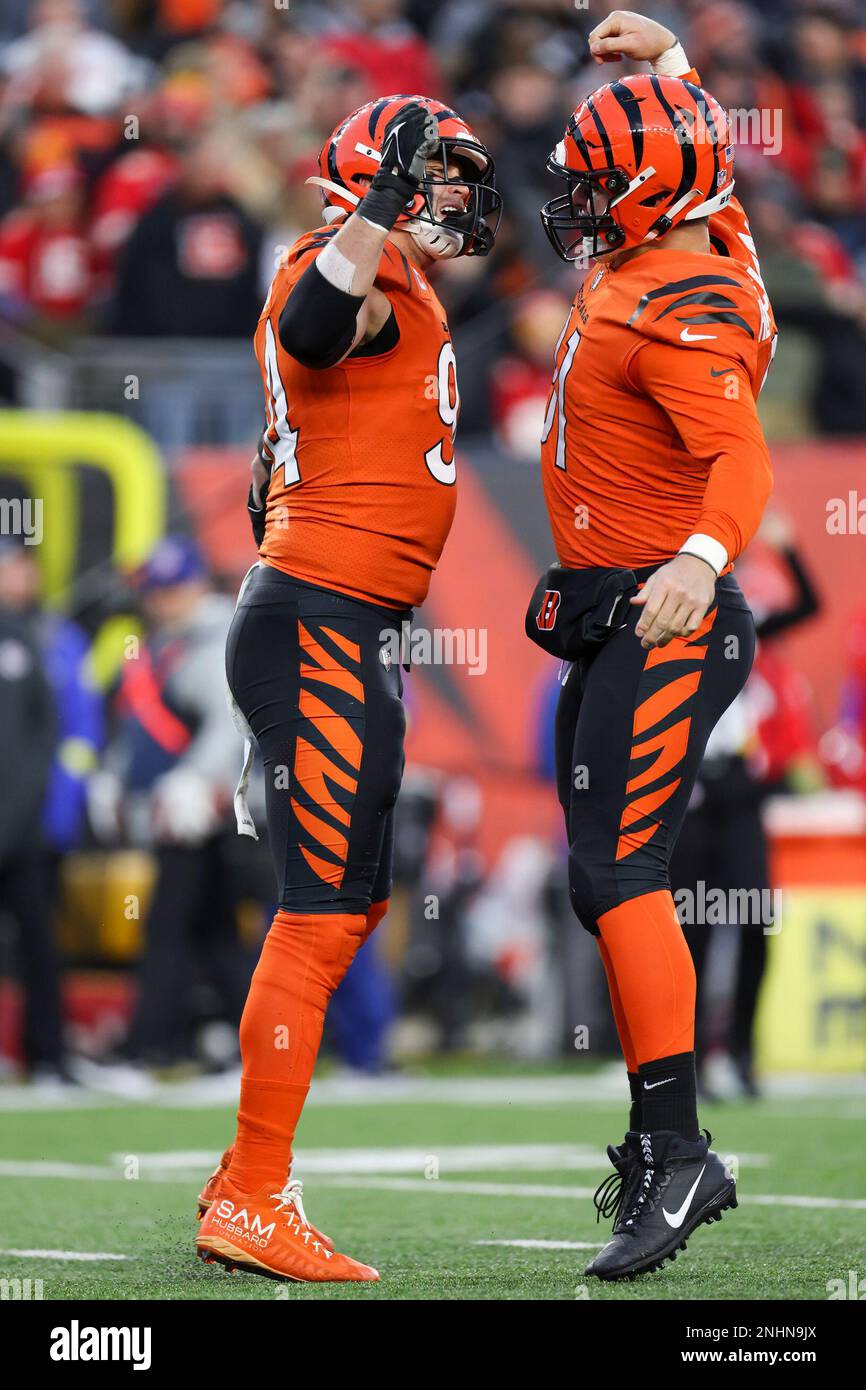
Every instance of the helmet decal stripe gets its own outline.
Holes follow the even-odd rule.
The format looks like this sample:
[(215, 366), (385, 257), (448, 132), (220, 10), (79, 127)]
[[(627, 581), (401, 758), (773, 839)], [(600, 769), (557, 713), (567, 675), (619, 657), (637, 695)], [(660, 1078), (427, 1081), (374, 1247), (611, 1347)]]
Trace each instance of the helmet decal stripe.
[(369, 134), (371, 140), (375, 140), (376, 130), (380, 116), (390, 103), (390, 98), (384, 98), (373, 105), (370, 114), (368, 125)]
[(692, 97), (701, 113), (704, 121), (711, 134), (714, 162), (713, 190), (715, 190), (719, 164), (719, 147), (721, 132), (716, 122), (715, 116), (702, 90), (690, 82), (684, 80), (683, 85)]
[[(671, 200), (671, 204), (676, 203), (684, 193), (688, 192), (694, 185), (697, 172), (697, 160), (694, 148), (689, 139), (681, 137), (679, 142), (682, 158), (682, 173), (680, 182)], [(670, 121), (675, 132), (679, 133), (683, 131), (683, 125), (678, 113), (670, 106), (663, 93), (657, 75), (651, 75), (650, 81), (659, 103)]]
[(606, 162), (608, 166), (612, 166), (614, 162), (610, 141), (603, 122), (598, 113), (591, 97), (587, 98), (587, 106), (592, 116), (595, 125), (601, 139), (605, 154)]
[(592, 159), (587, 145), (576, 124), (572, 119), (569, 124), (568, 131), (572, 138), (578, 151), (585, 162), (589, 170), (593, 169)]
[(624, 82), (618, 81), (611, 85), (611, 92), (623, 110), (628, 121), (633, 143), (633, 149), (636, 169), (640, 169), (643, 153), (644, 136), (640, 110), (641, 104)]
[(329, 176), (333, 182), (347, 188), (346, 183), (339, 170), (336, 157), (336, 140), (332, 140), (328, 148), (328, 154), (327, 159)]

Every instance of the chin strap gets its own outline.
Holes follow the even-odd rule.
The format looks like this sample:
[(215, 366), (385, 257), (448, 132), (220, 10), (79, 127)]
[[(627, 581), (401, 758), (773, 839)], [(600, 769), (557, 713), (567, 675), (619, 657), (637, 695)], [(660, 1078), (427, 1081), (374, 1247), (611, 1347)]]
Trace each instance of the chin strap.
[(461, 254), (464, 244), (464, 235), (454, 229), (424, 221), (416, 218), (405, 224), (405, 228), (411, 235), (422, 251), (436, 259), (449, 259)]

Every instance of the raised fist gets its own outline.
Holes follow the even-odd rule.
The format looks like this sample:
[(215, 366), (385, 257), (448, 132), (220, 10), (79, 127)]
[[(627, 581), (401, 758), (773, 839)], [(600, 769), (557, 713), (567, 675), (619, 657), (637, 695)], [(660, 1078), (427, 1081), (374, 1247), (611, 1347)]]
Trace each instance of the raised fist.
[(391, 175), (407, 181), (415, 189), (424, 177), (427, 159), (435, 153), (440, 143), (438, 123), (428, 108), (416, 102), (408, 104), (393, 116), (386, 126), (384, 142), (382, 146), (380, 171), (373, 179), (372, 185), (375, 189), (381, 174)]

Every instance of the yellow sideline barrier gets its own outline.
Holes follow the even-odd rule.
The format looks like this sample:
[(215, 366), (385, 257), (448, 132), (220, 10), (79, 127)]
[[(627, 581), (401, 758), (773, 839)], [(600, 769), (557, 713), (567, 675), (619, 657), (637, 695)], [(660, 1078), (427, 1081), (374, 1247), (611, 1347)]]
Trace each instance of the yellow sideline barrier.
[(63, 865), (63, 899), (59, 925), (59, 942), (65, 956), (108, 964), (132, 964), (140, 952), (142, 944), (142, 924), (148, 908), (155, 881), (155, 863), (148, 853), (138, 850), (90, 851), (68, 854)]
[(862, 1072), (866, 1067), (866, 886), (809, 886), (783, 888), (782, 930), (769, 938), (768, 968), (757, 1021), (757, 1058), (760, 1069), (774, 1071)]
[(0, 473), (20, 478), (29, 494), (43, 501), (43, 542), (37, 547), (47, 601), (60, 602), (75, 576), (78, 522), (78, 482), (75, 469), (84, 466), (103, 471), (111, 485), (114, 502), (113, 560), (120, 567), (135, 566), (144, 560), (164, 531), (166, 516), (166, 480), (161, 456), (150, 437), (136, 425), (122, 417), (101, 413), (48, 413), (19, 410), (0, 410)]

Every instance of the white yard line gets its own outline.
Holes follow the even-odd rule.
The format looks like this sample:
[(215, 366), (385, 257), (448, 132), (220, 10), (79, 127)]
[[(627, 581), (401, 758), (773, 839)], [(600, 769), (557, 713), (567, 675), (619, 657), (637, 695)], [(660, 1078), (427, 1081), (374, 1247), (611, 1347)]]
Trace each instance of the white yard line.
[[(347, 1075), (326, 1076), (314, 1083), (307, 1103), (314, 1107), (388, 1106), (406, 1104), (481, 1107), (518, 1106), (529, 1109), (584, 1102), (602, 1106), (620, 1104), (629, 1099), (624, 1076), (620, 1068), (607, 1068), (591, 1075), (571, 1074), (483, 1077), (416, 1077), (399, 1075), (376, 1078)], [(151, 1097), (125, 1097), (70, 1087), (61, 1092), (44, 1092), (21, 1084), (0, 1085), (0, 1111), (57, 1110), (120, 1107), (130, 1105), (168, 1109), (236, 1107), (240, 1074), (233, 1072), (181, 1082), (155, 1081)], [(814, 1118), (862, 1119), (866, 1113), (866, 1082), (858, 1075), (827, 1075), (776, 1076), (765, 1079), (766, 1100), (772, 1106), (801, 1099), (816, 1102)], [(784, 1109), (773, 1114), (809, 1118)]]
[(472, 1243), (477, 1246), (498, 1247), (510, 1247), (526, 1249), (553, 1250), (595, 1250), (601, 1248), (602, 1242), (579, 1242), (559, 1240), (527, 1239), (493, 1239), (489, 1240), (479, 1240)]
[[(430, 1146), (426, 1147), (375, 1147), (344, 1149), (333, 1148), (297, 1151), (295, 1171), (304, 1178), (405, 1175), (411, 1179), (424, 1179), (428, 1170), (452, 1181), (459, 1174), (527, 1171), (550, 1172), (577, 1171), (600, 1173), (606, 1169), (605, 1155), (592, 1145), (568, 1144), (519, 1144)], [(107, 1165), (82, 1164), (53, 1160), (0, 1160), (0, 1177), (97, 1181), (140, 1181), (152, 1183), (201, 1183), (219, 1159), (218, 1152), (206, 1150), (181, 1150), (131, 1154), (123, 1151), (112, 1154)], [(771, 1166), (767, 1154), (738, 1154), (742, 1169)], [(135, 1177), (130, 1176), (130, 1160), (136, 1162)]]
[(68, 1251), (43, 1249), (10, 1249), (0, 1249), (0, 1257), (6, 1256), (30, 1259), (42, 1259), (60, 1261), (95, 1262), (100, 1261), (126, 1261), (136, 1257), (116, 1253)]
[[(455, 1173), (504, 1169), (537, 1169), (548, 1170), (583, 1169), (595, 1171), (604, 1166), (605, 1160), (600, 1150), (591, 1145), (573, 1144), (537, 1144), (437, 1145), (432, 1143), (427, 1147), (397, 1147), (334, 1148), (296, 1151), (295, 1170), (305, 1178), (314, 1174), (398, 1174), (423, 1175), (431, 1161), (435, 1161), (439, 1170)], [(219, 1155), (201, 1150), (136, 1154), (142, 1174), (176, 1169), (205, 1168), (214, 1165)], [(128, 1156), (116, 1152), (110, 1158), (120, 1167)]]
[[(432, 1143), (426, 1147), (387, 1147), (300, 1149), (296, 1152), (296, 1172), (305, 1179), (314, 1174), (344, 1174), (358, 1173), (423, 1175), (434, 1160), (440, 1173), (456, 1174), (499, 1170), (534, 1170), (553, 1171), (576, 1170), (598, 1171), (606, 1166), (606, 1158), (601, 1150), (590, 1144), (542, 1144), (439, 1145)], [(179, 1150), (136, 1154), (142, 1176), (179, 1170), (206, 1169), (215, 1165), (219, 1155), (213, 1151)], [(771, 1162), (769, 1154), (741, 1154), (737, 1156), (742, 1167), (769, 1167)], [(111, 1154), (111, 1160), (121, 1168), (129, 1158), (125, 1152)]]
[[(453, 1146), (429, 1151), (410, 1149), (312, 1150), (298, 1156), (297, 1171), (304, 1176), (314, 1173), (316, 1185), (423, 1194), (434, 1192), (451, 1196), (482, 1196), (537, 1200), (588, 1200), (596, 1189), (572, 1184), (514, 1183), (416, 1175), (433, 1161), (452, 1172), (530, 1169), (553, 1171), (569, 1169), (604, 1172), (603, 1157), (589, 1147), (561, 1145), (492, 1145), (488, 1146)], [(128, 1177), (128, 1155), (115, 1155), (113, 1164), (100, 1165), (47, 1161), (0, 1160), (0, 1178), (88, 1181), (134, 1181), (196, 1185), (217, 1157), (207, 1151), (182, 1151), (138, 1156), (139, 1176), (135, 1179)], [(789, 1194), (764, 1194), (739, 1191), (740, 1204), (759, 1206), (823, 1210), (866, 1211), (866, 1199)], [(767, 1166), (767, 1155), (740, 1155), (742, 1166)]]
[(39, 1160), (33, 1161), (0, 1160), (0, 1177), (99, 1181), (123, 1178), (123, 1173), (117, 1168), (105, 1165), (91, 1165)]
[[(317, 1179), (317, 1185), (357, 1187), (407, 1192), (443, 1192), (447, 1195), (463, 1195), (509, 1197), (526, 1200), (549, 1199), (580, 1200), (592, 1197), (595, 1189), (560, 1185), (490, 1183), (454, 1181), (449, 1179), (397, 1178), (362, 1176), (347, 1178), (324, 1175)], [(737, 1193), (740, 1204), (823, 1209), (866, 1211), (866, 1199), (846, 1199), (818, 1196)]]

